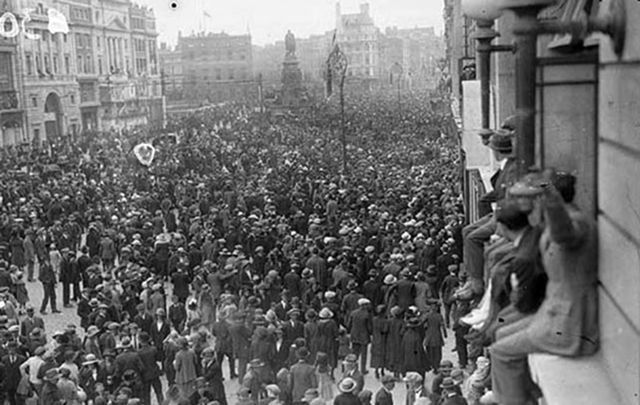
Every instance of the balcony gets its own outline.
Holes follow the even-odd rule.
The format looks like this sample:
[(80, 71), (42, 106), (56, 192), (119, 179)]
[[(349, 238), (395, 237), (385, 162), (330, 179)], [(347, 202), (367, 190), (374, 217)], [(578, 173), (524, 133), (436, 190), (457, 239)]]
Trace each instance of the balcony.
[(9, 110), (14, 110), (18, 109), (18, 96), (17, 91), (13, 90), (0, 90), (0, 111)]

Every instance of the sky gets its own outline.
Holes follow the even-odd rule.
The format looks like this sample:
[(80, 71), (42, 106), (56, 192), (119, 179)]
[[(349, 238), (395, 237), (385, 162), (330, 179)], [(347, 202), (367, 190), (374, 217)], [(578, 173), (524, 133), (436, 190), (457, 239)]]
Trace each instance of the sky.
[[(252, 44), (261, 45), (269, 44), (283, 39), (289, 29), (298, 37), (307, 37), (312, 34), (320, 34), (335, 28), (335, 10), (336, 0), (133, 0), (134, 2), (153, 7), (156, 16), (159, 35), (158, 42), (166, 42), (172, 45), (176, 45), (178, 31), (182, 31), (183, 35), (188, 35), (203, 28), (208, 32), (225, 32), (231, 34), (241, 34), (252, 33)], [(400, 28), (435, 27), (436, 33), (443, 33), (443, 0), (369, 0), (371, 14), (377, 26), (383, 30), (387, 27), (396, 26)], [(342, 14), (359, 12), (359, 5), (366, 0), (340, 0)], [(172, 1), (178, 4), (174, 10), (170, 6)], [(205, 12), (211, 17), (204, 17)]]

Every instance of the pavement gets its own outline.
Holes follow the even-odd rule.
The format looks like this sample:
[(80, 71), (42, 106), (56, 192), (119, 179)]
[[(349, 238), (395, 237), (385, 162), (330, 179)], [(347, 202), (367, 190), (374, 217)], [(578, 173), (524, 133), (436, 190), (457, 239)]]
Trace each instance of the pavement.
[[(60, 314), (52, 314), (48, 306), (46, 315), (40, 315), (44, 318), (46, 332), (49, 337), (54, 332), (60, 330), (64, 330), (68, 324), (73, 324), (77, 325), (81, 336), (82, 332), (79, 327), (80, 319), (77, 314), (77, 309), (75, 305), (71, 308), (64, 308), (62, 304), (62, 286), (59, 282), (56, 287), (57, 307), (61, 312)], [(239, 391), (239, 383), (237, 379), (231, 380), (228, 375), (229, 369), (226, 358), (222, 367), (224, 378), (225, 391), (229, 403), (236, 403), (236, 398), (235, 394)], [(35, 308), (37, 315), (43, 298), (43, 292), (41, 282), (35, 282), (27, 283), (27, 288), (29, 295), (29, 304)], [(443, 349), (443, 359), (451, 360), (455, 364), (457, 364), (457, 358), (452, 349), (454, 345), (453, 331), (449, 331)], [(379, 381), (375, 377), (372, 369), (365, 377), (365, 385), (364, 389), (369, 390), (374, 394), (380, 389), (381, 385)], [(406, 390), (403, 383), (398, 383), (394, 389), (393, 394), (395, 404), (405, 404)], [(433, 376), (430, 372), (427, 376), (425, 386), (430, 388)], [(337, 382), (341, 378), (339, 369), (335, 375)], [(163, 378), (163, 384), (166, 393), (167, 386), (166, 382)], [(167, 291), (171, 289), (169, 284), (167, 284)], [(334, 391), (337, 393), (337, 387)]]

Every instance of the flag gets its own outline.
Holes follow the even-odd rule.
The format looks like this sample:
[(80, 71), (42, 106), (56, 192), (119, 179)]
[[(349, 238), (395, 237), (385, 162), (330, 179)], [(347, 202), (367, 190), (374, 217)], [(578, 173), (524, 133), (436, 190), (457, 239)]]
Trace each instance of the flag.
[(142, 143), (135, 146), (133, 150), (134, 154), (140, 163), (145, 166), (150, 166), (155, 156), (156, 150), (151, 144), (147, 143)]

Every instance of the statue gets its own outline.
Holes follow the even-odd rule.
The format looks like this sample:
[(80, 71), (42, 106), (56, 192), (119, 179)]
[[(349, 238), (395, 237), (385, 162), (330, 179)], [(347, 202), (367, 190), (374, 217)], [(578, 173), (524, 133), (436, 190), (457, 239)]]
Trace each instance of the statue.
[(288, 29), (287, 35), (286, 33), (285, 40), (286, 56), (295, 56), (296, 47), (295, 38), (294, 34), (289, 30)]

